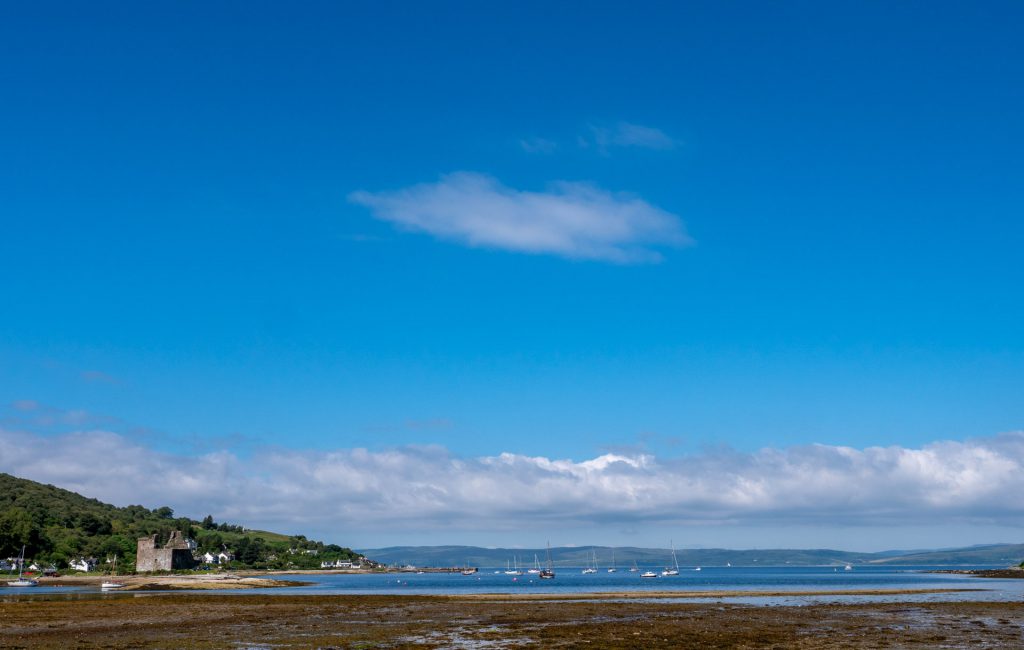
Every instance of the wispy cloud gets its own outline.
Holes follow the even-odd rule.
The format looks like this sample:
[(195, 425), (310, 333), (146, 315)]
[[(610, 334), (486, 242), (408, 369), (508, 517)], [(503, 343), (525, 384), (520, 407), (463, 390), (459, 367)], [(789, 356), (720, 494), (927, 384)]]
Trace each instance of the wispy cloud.
[(633, 195), (610, 192), (588, 183), (556, 182), (543, 192), (513, 189), (486, 175), (469, 172), (460, 172), (443, 176), (437, 183), (425, 183), (394, 191), (376, 192), (358, 191), (349, 195), (350, 201), (370, 208), (376, 218), (391, 222), (409, 230), (429, 233), (438, 238), (476, 247), (487, 247), (534, 254), (551, 254), (569, 258), (628, 263), (658, 262), (662, 258), (656, 247), (685, 245), (691, 243), (679, 218)]
[(580, 137), (579, 142), (583, 147), (594, 146), (603, 152), (613, 147), (628, 147), (667, 150), (673, 149), (678, 145), (678, 141), (660, 129), (626, 122), (619, 122), (611, 126), (590, 125), (588, 135)]
[(404, 530), (411, 534), (442, 530), (506, 530), (523, 525), (574, 527), (651, 523), (764, 525), (821, 524), (874, 526), (964, 522), (1024, 524), (1024, 503), (1006, 496), (1024, 493), (1024, 431), (961, 441), (940, 441), (917, 448), (812, 445), (744, 453), (724, 449), (675, 459), (645, 454), (605, 454), (581, 462), (507, 453), (482, 457), (460, 457), (441, 447), (407, 447), (384, 451), (349, 449), (318, 452), (263, 448), (244, 459), (224, 450), (191, 457), (153, 451), (128, 438), (106, 431), (82, 431), (54, 437), (0, 429), (0, 471), (54, 484), (119, 504), (170, 505), (180, 512), (291, 530)]
[(121, 383), (119, 379), (107, 373), (96, 370), (87, 370), (80, 373), (80, 378), (87, 383), (98, 383), (117, 384)]
[(65, 409), (41, 403), (35, 400), (27, 399), (13, 401), (10, 405), (15, 414), (0, 418), (0, 422), (10, 425), (40, 427), (51, 427), (66, 430), (70, 428), (91, 427), (107, 427), (121, 423), (119, 419), (114, 417), (81, 409)]
[(529, 137), (520, 139), (519, 144), (524, 151), (528, 153), (549, 154), (555, 152), (558, 148), (558, 143), (541, 137)]

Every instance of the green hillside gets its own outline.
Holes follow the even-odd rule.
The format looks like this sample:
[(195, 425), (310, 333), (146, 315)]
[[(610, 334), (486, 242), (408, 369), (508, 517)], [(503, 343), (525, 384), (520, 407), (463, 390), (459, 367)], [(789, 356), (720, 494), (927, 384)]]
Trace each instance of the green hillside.
[(233, 568), (299, 569), (318, 568), (323, 560), (361, 560), (363, 556), (347, 548), (295, 536), (246, 529), (237, 525), (216, 522), (211, 515), (200, 521), (175, 516), (171, 507), (163, 506), (152, 510), (140, 505), (118, 507), (59, 488), (0, 473), (0, 558), (17, 556), (24, 544), (27, 559), (64, 569), (70, 561), (80, 557), (93, 557), (102, 561), (115, 555), (119, 557), (119, 567), (134, 567), (137, 538), (156, 534), (164, 541), (175, 530), (196, 541), (200, 553), (227, 550), (237, 558), (229, 565)]

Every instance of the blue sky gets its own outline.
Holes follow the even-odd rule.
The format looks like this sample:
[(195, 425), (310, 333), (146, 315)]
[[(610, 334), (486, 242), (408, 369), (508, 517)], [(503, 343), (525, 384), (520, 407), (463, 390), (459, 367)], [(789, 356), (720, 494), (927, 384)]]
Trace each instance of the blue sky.
[[(222, 453), (244, 462), (276, 453), (330, 454), (364, 447), (375, 454), (434, 445), (458, 461), (510, 454), (585, 462), (609, 453), (703, 462), (724, 448), (741, 455), (807, 447), (925, 449), (1024, 429), (1021, 243), (1024, 48), (1018, 34), (1022, 10), (1016, 3), (784, 3), (592, 4), (584, 11), (572, 3), (308, 3), (301, 7), (249, 2), (157, 5), (53, 3), (7, 6), (0, 21), (0, 143), (0, 269), (4, 299), (0, 330), (0, 425), (13, 436), (45, 439), (101, 431), (175, 463)], [(259, 518), (232, 502), (191, 501), (183, 494), (179, 510), (204, 507)], [(985, 524), (1014, 535), (1020, 513), (994, 513)], [(968, 542), (979, 523), (950, 518), (947, 530)], [(783, 543), (782, 524), (742, 522)], [(712, 526), (705, 543), (743, 541)], [(331, 523), (290, 522), (334, 535)], [(385, 541), (383, 534), (366, 532), (359, 543)], [(442, 539), (423, 524), (422, 540)], [(488, 538), (467, 524), (466, 537)], [(128, 498), (110, 486), (106, 498)]]

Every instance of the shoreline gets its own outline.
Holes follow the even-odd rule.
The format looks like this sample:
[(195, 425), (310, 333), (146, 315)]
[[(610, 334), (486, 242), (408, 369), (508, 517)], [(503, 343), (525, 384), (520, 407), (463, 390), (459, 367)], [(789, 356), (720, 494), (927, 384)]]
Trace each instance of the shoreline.
[(648, 600), (750, 598), (854, 596), (901, 596), (962, 593), (969, 592), (983, 592), (988, 590), (981, 588), (923, 588), (921, 589), (862, 589), (840, 590), (765, 590), (749, 591), (741, 590), (659, 591), (622, 591), (567, 593), (550, 594), (546, 593), (491, 593), (469, 594), (428, 594), (423, 596), (429, 598), (434, 597), (451, 600), (498, 602), (513, 601), (544, 601), (551, 602)]
[[(112, 577), (126, 586), (106, 592), (238, 590), (296, 587), (314, 585), (315, 582), (291, 579), (283, 580), (275, 576), (332, 575), (366, 575), (377, 571), (335, 569), (331, 570), (244, 570), (231, 573), (141, 575), (128, 575)], [(514, 594), (492, 593), (437, 595), (442, 598), (555, 601), (566, 600), (599, 600), (616, 599), (623, 600), (677, 598), (681, 599), (804, 596), (859, 596), (938, 594), (983, 590), (974, 588), (932, 588), (928, 589), (895, 589), (807, 590), (795, 591), (773, 590), (755, 591), (733, 590), (670, 591), (629, 591), (589, 592), (569, 594), (542, 594), (538, 593)], [(991, 579), (1024, 579), (1024, 570), (1017, 568), (999, 569), (933, 569), (926, 573), (965, 575)], [(68, 576), (38, 578), (40, 586), (99, 586), (104, 581), (112, 579), (109, 575), (72, 575)]]
[(996, 579), (1024, 579), (1024, 569), (1017, 567), (1010, 567), (1012, 568), (998, 569), (939, 569), (928, 571), (928, 573), (943, 574), (968, 575), (976, 577)]

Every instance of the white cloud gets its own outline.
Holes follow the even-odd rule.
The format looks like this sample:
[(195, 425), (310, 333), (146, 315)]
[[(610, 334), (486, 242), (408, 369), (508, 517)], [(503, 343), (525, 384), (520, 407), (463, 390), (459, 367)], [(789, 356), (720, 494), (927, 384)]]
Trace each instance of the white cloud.
[(609, 261), (619, 263), (658, 262), (661, 258), (655, 247), (685, 245), (691, 243), (678, 217), (631, 195), (610, 192), (588, 183), (556, 182), (544, 193), (509, 188), (490, 176), (468, 172), (444, 175), (439, 182), (419, 184), (401, 190), (377, 193), (358, 191), (349, 195), (349, 201), (368, 207), (378, 219), (389, 221), (409, 230), (429, 233), (438, 238), (476, 247), (485, 247), (537, 254), (551, 254), (569, 258)]
[(633, 147), (660, 150), (667, 150), (674, 149), (679, 142), (660, 129), (626, 122), (620, 122), (612, 126), (590, 126), (590, 138), (581, 138), (580, 145), (587, 146), (593, 144), (602, 151), (606, 151), (611, 147)]
[(0, 471), (56, 485), (116, 504), (171, 505), (177, 512), (294, 532), (308, 530), (335, 531), (340, 540), (349, 531), (407, 531), (410, 537), (433, 531), (496, 531), (549, 526), (562, 530), (600, 526), (627, 526), (639, 523), (688, 524), (732, 524), (746, 526), (815, 525), (865, 526), (952, 523), (1020, 525), (1024, 522), (1024, 504), (1016, 496), (1024, 493), (1024, 431), (964, 441), (939, 441), (920, 448), (888, 447), (855, 448), (817, 445), (749, 452), (719, 451), (663, 460), (647, 454), (608, 454), (582, 461), (510, 454), (472, 458), (459, 457), (440, 447), (409, 447), (377, 452), (357, 448), (323, 452), (263, 448), (244, 460), (225, 450), (196, 457), (156, 452), (115, 433), (87, 430), (54, 437), (0, 429)]

